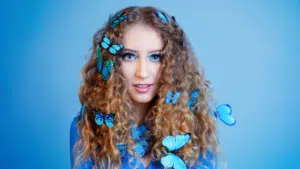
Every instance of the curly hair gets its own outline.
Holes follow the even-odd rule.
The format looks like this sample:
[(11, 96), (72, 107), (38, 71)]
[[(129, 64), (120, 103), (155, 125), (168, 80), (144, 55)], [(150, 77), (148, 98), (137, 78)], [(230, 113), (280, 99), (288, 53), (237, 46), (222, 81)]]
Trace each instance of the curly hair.
[[(152, 7), (128, 7), (117, 12), (114, 16), (122, 10), (128, 17), (116, 27), (112, 28), (109, 20), (103, 28), (94, 33), (92, 53), (90, 58), (82, 70), (83, 80), (79, 90), (79, 96), (81, 104), (86, 106), (84, 116), (78, 121), (78, 128), (80, 132), (80, 139), (74, 147), (73, 151), (75, 154), (75, 166), (79, 164), (81, 160), (88, 158), (92, 158), (94, 162), (93, 168), (120, 168), (121, 160), (117, 145), (120, 144), (127, 144), (127, 152), (133, 156), (139, 159), (139, 156), (134, 152), (135, 146), (135, 141), (130, 135), (130, 124), (134, 119), (131, 113), (136, 111), (128, 94), (126, 82), (120, 71), (121, 62), (120, 57), (112, 55), (104, 49), (102, 52), (104, 59), (112, 59), (115, 64), (108, 80), (104, 81), (101, 74), (97, 72), (96, 53), (96, 48), (102, 37), (105, 32), (114, 43), (122, 44), (122, 38), (127, 27), (134, 24), (143, 24), (152, 28), (159, 33), (164, 42), (164, 46), (161, 53), (162, 57), (161, 77), (159, 80), (159, 88), (157, 94), (151, 102), (151, 107), (146, 115), (145, 122), (149, 129), (147, 134), (150, 139), (150, 148), (153, 159), (159, 159), (167, 153), (162, 144), (162, 140), (165, 136), (190, 133), (191, 137), (190, 141), (176, 153), (184, 160), (186, 164), (193, 165), (197, 160), (200, 155), (205, 156), (207, 150), (216, 151), (218, 145), (216, 139), (216, 125), (209, 113), (214, 98), (211, 89), (210, 82), (204, 79), (204, 70), (199, 63), (183, 31), (176, 22), (174, 18), (164, 13), (170, 19), (170, 23), (163, 22), (154, 12), (159, 9)], [(106, 125), (99, 126), (95, 124), (93, 112), (94, 109), (104, 112), (115, 112), (115, 126), (110, 129)], [(190, 92), (196, 88), (200, 89), (200, 91), (197, 104), (193, 106), (193, 112), (188, 108), (187, 103), (189, 98)], [(168, 90), (181, 92), (181, 96), (175, 105), (165, 103), (166, 94)]]

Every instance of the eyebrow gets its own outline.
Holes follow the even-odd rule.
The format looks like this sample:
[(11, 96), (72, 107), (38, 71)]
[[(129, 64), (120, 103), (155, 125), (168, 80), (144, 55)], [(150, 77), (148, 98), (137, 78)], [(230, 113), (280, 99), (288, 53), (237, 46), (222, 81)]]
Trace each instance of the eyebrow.
[[(124, 49), (123, 50), (123, 51), (127, 51), (135, 53), (138, 53), (138, 51), (131, 49), (126, 48)], [(159, 52), (159, 53), (163, 50), (154, 50), (149, 52), (150, 53), (154, 53)]]

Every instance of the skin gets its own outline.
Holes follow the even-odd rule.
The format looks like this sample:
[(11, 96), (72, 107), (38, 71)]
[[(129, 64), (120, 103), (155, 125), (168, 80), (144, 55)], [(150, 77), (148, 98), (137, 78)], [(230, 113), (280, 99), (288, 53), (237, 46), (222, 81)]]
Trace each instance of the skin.
[[(157, 93), (159, 87), (158, 82), (160, 77), (161, 67), (161, 60), (160, 53), (163, 47), (163, 43), (162, 39), (158, 33), (152, 28), (146, 25), (142, 24), (135, 24), (126, 29), (124, 33), (123, 39), (123, 43), (125, 47), (121, 55), (121, 72), (127, 82), (128, 90), (129, 95), (133, 102), (133, 106), (135, 106), (137, 110), (137, 113), (133, 115), (136, 120), (136, 124), (137, 126), (143, 123), (150, 103)], [(145, 93), (141, 93), (136, 90), (134, 84), (151, 84), (151, 87), (149, 91)], [(151, 160), (151, 155), (147, 154), (142, 160), (143, 165), (146, 167), (150, 164)]]

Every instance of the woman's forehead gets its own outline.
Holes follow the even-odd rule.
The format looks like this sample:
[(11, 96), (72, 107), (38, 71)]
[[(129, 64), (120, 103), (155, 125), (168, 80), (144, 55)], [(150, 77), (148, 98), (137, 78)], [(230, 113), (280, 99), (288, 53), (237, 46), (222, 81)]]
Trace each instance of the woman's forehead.
[(134, 24), (126, 29), (124, 33), (123, 39), (123, 43), (125, 47), (125, 48), (137, 51), (150, 51), (161, 50), (163, 46), (163, 41), (161, 37), (157, 31), (151, 27), (144, 24)]

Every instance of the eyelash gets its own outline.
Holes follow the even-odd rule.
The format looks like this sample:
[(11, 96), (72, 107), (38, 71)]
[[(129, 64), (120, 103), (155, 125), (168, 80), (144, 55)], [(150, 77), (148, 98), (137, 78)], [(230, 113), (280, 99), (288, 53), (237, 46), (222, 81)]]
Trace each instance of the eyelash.
[(135, 56), (133, 57), (137, 58), (134, 54), (130, 53), (125, 53), (122, 55), (122, 59), (127, 61), (128, 60), (132, 60), (130, 59), (125, 59), (125, 57), (131, 56)]
[[(162, 57), (161, 56), (160, 54), (153, 54), (149, 56), (151, 57), (155, 56), (158, 57), (159, 60), (158, 61), (154, 60), (152, 61), (159, 62), (160, 62)], [(151, 60), (152, 60), (152, 59), (151, 58)]]
[[(162, 57), (161, 56), (160, 54), (152, 54), (149, 56), (152, 61), (156, 62), (160, 62)], [(125, 58), (130, 56), (135, 58), (136, 60), (137, 56), (134, 54), (130, 53), (125, 53), (122, 55), (122, 59), (126, 61), (134, 60), (132, 59), (131, 59)], [(151, 58), (155, 57), (153, 56), (158, 57), (158, 60), (154, 59)]]

